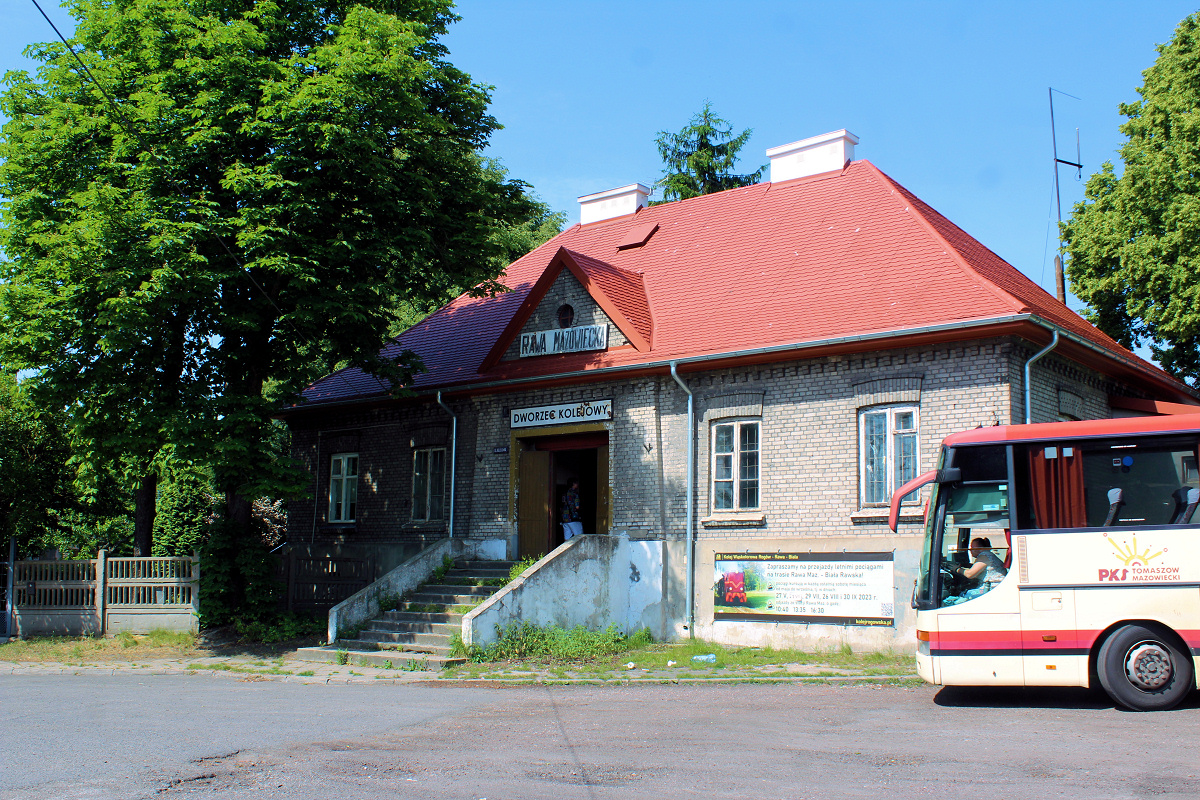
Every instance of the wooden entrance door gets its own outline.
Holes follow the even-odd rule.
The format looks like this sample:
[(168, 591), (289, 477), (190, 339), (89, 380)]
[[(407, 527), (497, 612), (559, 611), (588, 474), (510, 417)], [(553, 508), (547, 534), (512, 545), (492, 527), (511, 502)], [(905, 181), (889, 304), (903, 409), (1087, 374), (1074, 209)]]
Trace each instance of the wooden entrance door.
[(605, 534), (609, 533), (610, 515), (609, 462), (609, 446), (605, 444), (596, 449), (596, 519), (595, 530), (597, 534)]
[(520, 455), (518, 474), (518, 542), (519, 558), (549, 552), (550, 526), (550, 465), (551, 453), (543, 451), (522, 451)]

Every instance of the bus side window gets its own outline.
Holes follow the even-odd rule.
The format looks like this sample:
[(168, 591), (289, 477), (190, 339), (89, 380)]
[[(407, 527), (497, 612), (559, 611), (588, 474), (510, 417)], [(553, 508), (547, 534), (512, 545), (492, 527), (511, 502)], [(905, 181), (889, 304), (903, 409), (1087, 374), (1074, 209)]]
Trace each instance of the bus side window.
[(1200, 478), (1196, 466), (1195, 442), (1178, 437), (1129, 438), (1124, 439), (1045, 442), (1016, 447), (1014, 457), (1018, 511), (1016, 522), (1022, 529), (1050, 529), (1190, 524), (1200, 501)]

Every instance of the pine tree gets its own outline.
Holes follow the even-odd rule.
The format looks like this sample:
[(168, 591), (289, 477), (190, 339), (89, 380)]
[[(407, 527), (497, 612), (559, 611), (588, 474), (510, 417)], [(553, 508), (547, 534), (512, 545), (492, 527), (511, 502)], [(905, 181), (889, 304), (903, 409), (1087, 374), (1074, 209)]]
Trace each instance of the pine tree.
[(743, 175), (732, 173), (738, 159), (738, 153), (752, 134), (752, 129), (746, 129), (734, 137), (731, 124), (713, 113), (710, 103), (706, 101), (701, 111), (679, 133), (659, 132), (655, 143), (665, 164), (664, 176), (657, 184), (663, 188), (664, 201), (680, 200), (753, 184), (759, 182), (765, 166), (752, 173)]

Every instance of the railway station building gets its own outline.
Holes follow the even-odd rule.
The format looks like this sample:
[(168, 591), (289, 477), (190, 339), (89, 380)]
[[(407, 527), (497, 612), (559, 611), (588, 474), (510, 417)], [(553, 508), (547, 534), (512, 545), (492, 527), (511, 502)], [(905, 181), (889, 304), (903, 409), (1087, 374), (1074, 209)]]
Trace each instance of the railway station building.
[[(923, 495), (906, 500), (897, 534), (886, 524), (889, 498), (908, 479), (936, 467), (942, 437), (975, 426), (1185, 411), (1198, 402), (1194, 391), (1106, 336), (855, 151), (857, 138), (843, 130), (770, 149), (770, 181), (677, 202), (648, 205), (649, 188), (638, 183), (580, 198), (582, 221), (512, 264), (499, 280), (511, 290), (494, 297), (459, 297), (400, 336), (392, 347), (415, 350), (426, 366), (406, 398), (392, 398), (385, 383), (352, 368), (314, 383), (286, 415), (295, 454), (312, 474), (312, 498), (289, 504), (288, 541), (298, 546), (387, 557), (449, 537), (472, 543), (474, 553), (510, 559), (547, 554), (519, 609), (536, 621), (647, 626), (658, 639), (695, 636), (733, 644), (808, 647), (842, 644), (865, 649), (911, 644), (915, 616), (909, 605), (923, 530)], [(571, 481), (577, 481), (583, 536), (564, 541), (563, 508)]]

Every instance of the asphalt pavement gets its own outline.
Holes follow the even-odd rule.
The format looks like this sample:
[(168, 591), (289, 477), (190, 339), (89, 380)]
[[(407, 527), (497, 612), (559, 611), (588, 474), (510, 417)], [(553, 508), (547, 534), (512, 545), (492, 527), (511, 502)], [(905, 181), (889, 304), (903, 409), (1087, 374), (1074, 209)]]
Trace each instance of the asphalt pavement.
[(825, 684), (665, 684), (478, 687), (418, 684), (302, 684), (247, 675), (122, 673), (0, 675), (1, 798), (143, 798), (181, 795), (230, 798), (554, 798), (950, 798), (979, 797), (1195, 798), (1200, 795), (1200, 763), (1193, 744), (1200, 739), (1200, 697), (1171, 712), (1140, 714), (1115, 710), (1101, 693), (1082, 690), (942, 689), (921, 685)]

